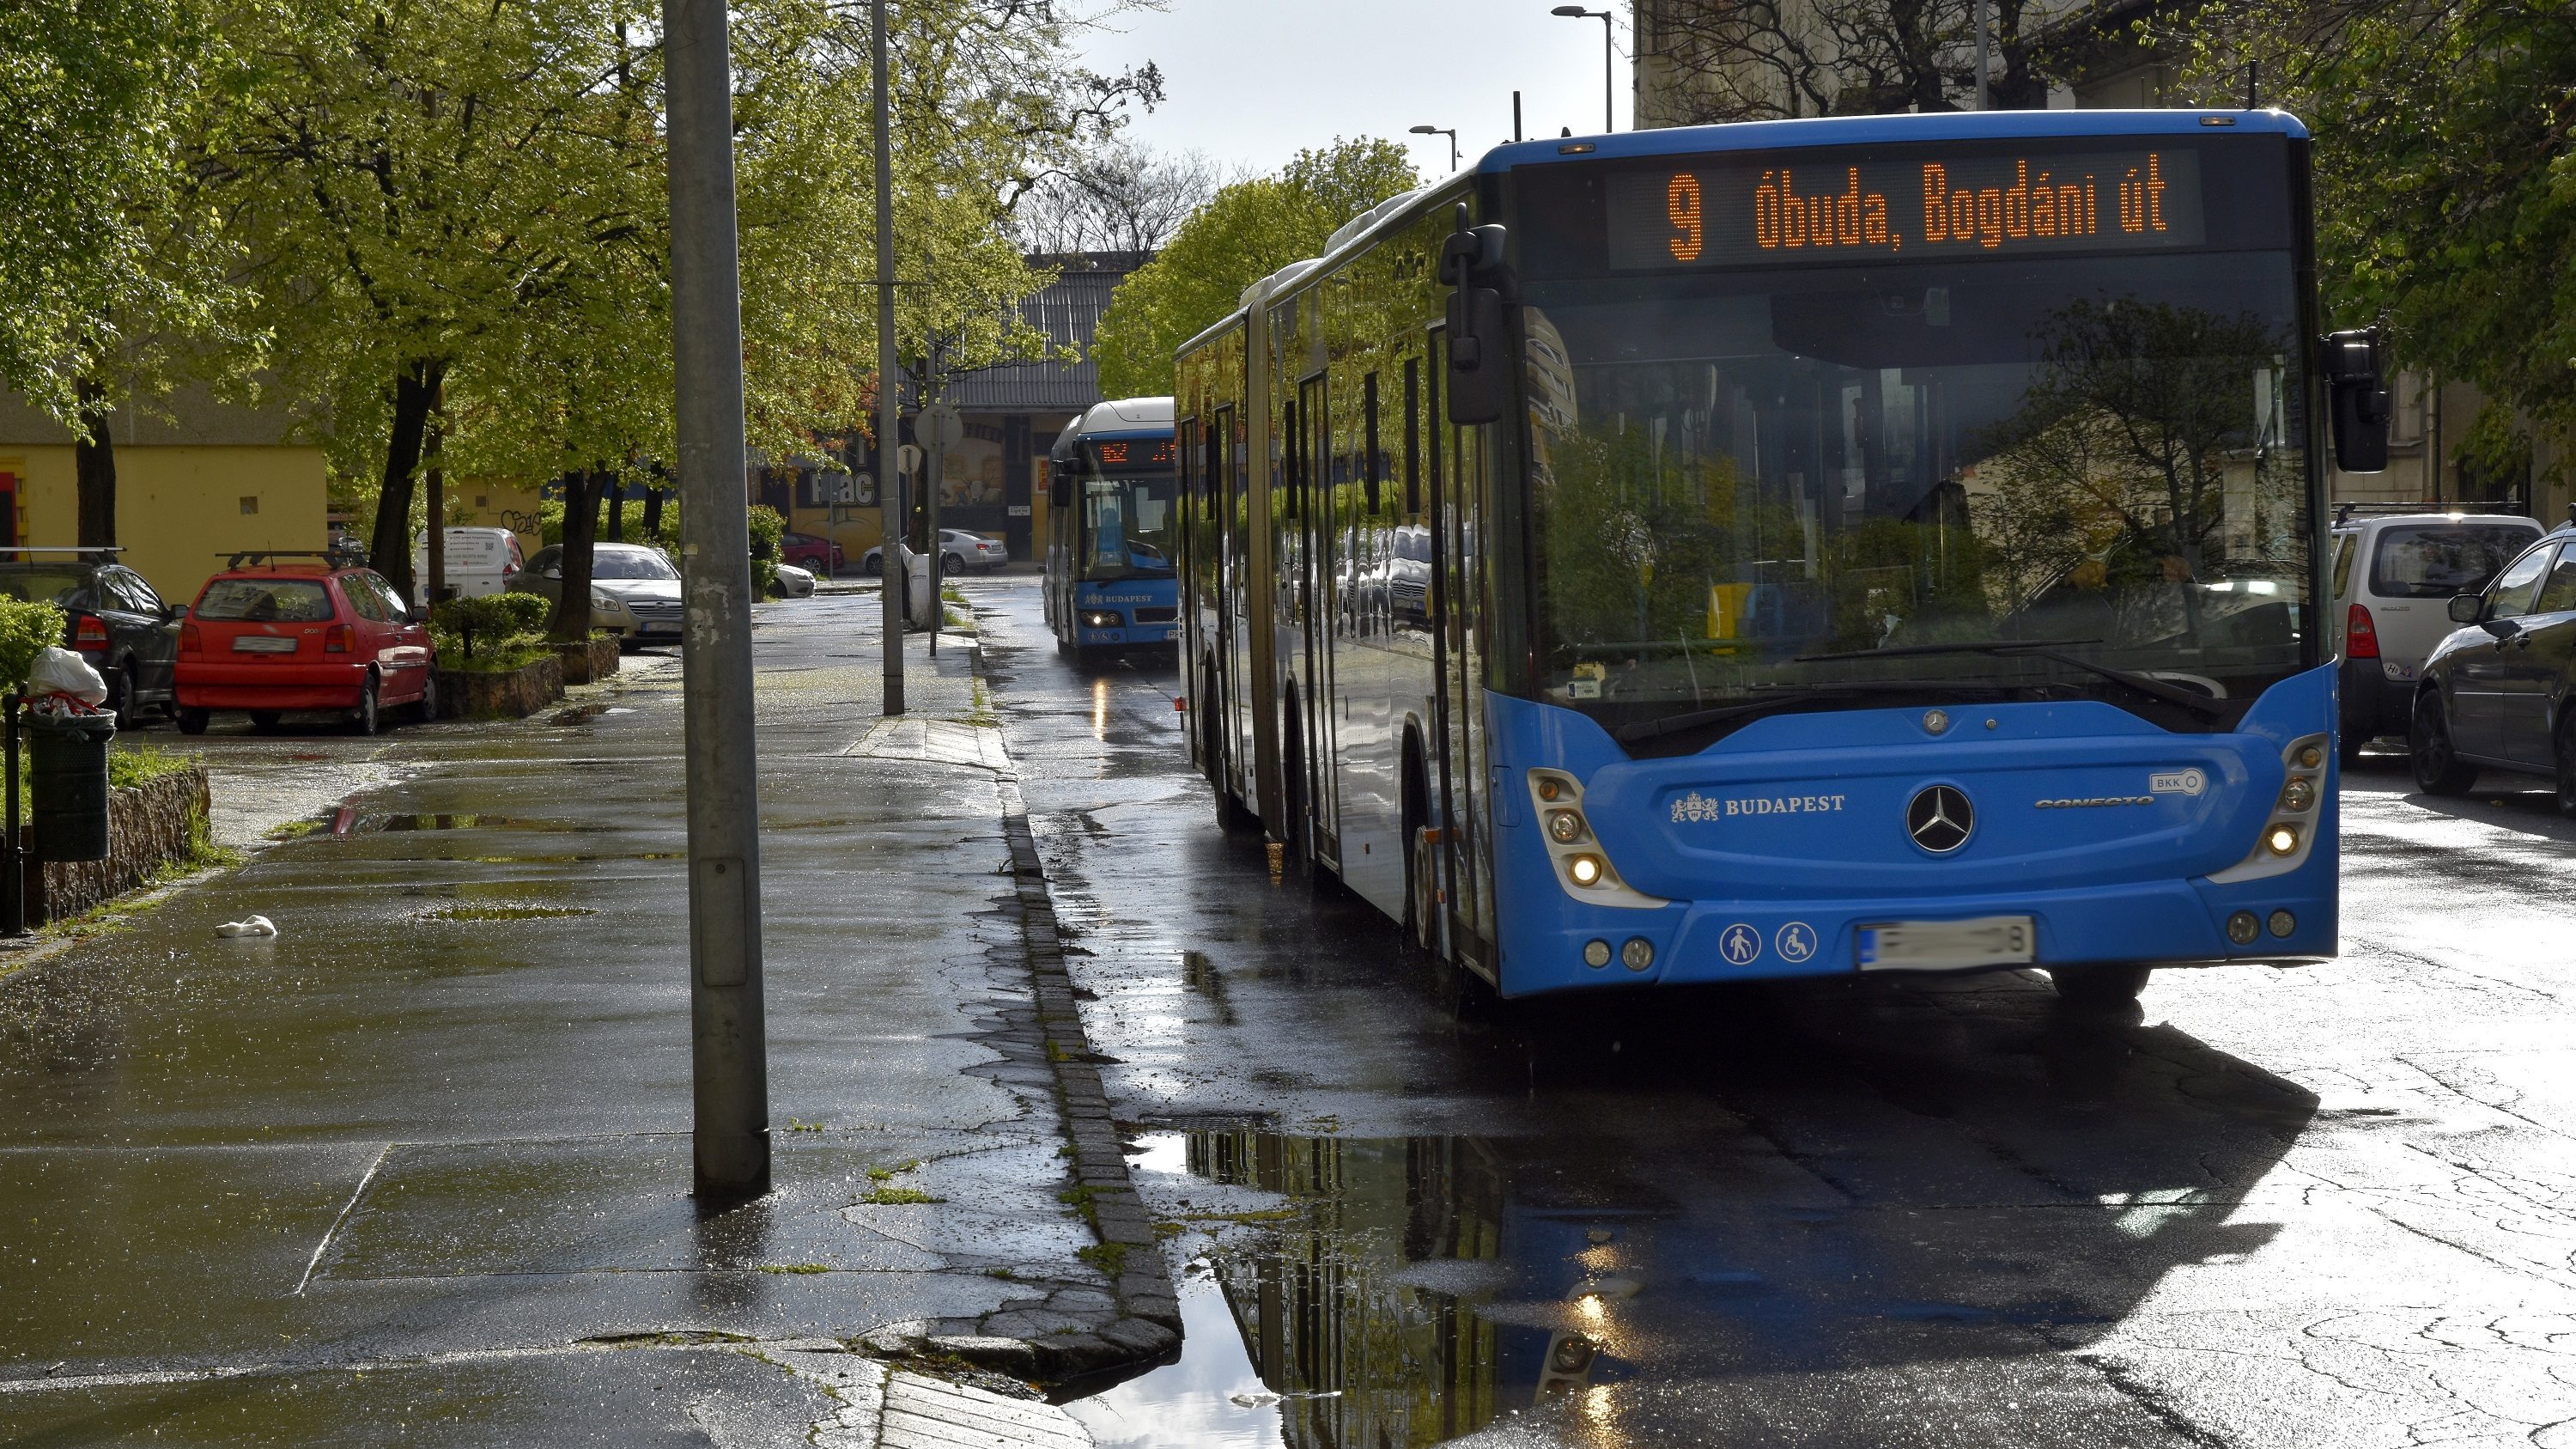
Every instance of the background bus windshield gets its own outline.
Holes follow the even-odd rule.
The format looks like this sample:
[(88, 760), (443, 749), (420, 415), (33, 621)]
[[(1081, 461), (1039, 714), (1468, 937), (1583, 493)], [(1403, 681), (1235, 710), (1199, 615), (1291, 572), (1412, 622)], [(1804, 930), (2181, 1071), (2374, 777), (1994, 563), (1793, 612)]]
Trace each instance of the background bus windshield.
[[(2179, 729), (2231, 721), (2261, 688), (2310, 662), (2311, 512), (2292, 259), (2284, 250), (2167, 253), (1572, 277), (1526, 285), (1539, 695), (1621, 725), (1810, 687), (1884, 705), (1888, 681), (1921, 682), (1925, 699), (2098, 697)], [(2225, 703), (2205, 710), (2132, 687), (2141, 673)], [(1980, 646), (2045, 640), (2056, 657)]]
[(1134, 443), (1111, 441), (1085, 447), (1078, 577), (1093, 580), (1139, 577), (1171, 577), (1177, 520), (1175, 506), (1176, 480), (1169, 441)]

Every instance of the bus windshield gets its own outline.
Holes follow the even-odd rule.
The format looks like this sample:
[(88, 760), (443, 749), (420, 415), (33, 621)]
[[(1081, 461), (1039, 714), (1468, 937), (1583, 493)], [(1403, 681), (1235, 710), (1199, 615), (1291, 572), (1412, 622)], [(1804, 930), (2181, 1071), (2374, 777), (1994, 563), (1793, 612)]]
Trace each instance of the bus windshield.
[(1632, 737), (1642, 721), (1800, 695), (1886, 705), (1918, 683), (1920, 701), (2097, 697), (2179, 730), (2228, 726), (2262, 688), (2316, 660), (2304, 388), (2292, 259), (2285, 249), (2112, 256), (2004, 256), (1971, 260), (1559, 277), (1525, 286), (1538, 698), (1579, 708)]
[[(1177, 528), (1176, 479), (1168, 442), (1153, 448), (1110, 441), (1084, 447), (1077, 577), (1088, 580), (1173, 577)], [(1154, 466), (1138, 467), (1122, 462), (1130, 450), (1157, 460)]]

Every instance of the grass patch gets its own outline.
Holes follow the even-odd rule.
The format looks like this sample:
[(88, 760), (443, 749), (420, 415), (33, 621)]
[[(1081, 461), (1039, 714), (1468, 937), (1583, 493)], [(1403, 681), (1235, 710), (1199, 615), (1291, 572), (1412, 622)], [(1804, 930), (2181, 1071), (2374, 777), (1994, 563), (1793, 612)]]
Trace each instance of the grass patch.
[(775, 1265), (765, 1264), (759, 1266), (759, 1271), (771, 1274), (792, 1274), (799, 1275), (822, 1274), (832, 1270), (826, 1265), (811, 1263)]
[(306, 818), (287, 821), (270, 828), (265, 834), (268, 839), (284, 842), (294, 840), (326, 828), (326, 822), (318, 818)]
[(1127, 1245), (1103, 1243), (1077, 1249), (1076, 1257), (1098, 1268), (1113, 1280), (1122, 1276), (1129, 1250)]
[(108, 756), (109, 781), (112, 788), (132, 788), (163, 777), (186, 772), (196, 763), (192, 758), (146, 744), (117, 742), (111, 745)]
[(813, 1122), (806, 1122), (792, 1116), (786, 1128), (790, 1132), (818, 1133), (824, 1130), (822, 1124)]
[(1016, 1280), (1015, 1269), (1004, 1267), (993, 1267), (983, 1270), (985, 1276), (1003, 1280)]
[(857, 1198), (857, 1202), (864, 1205), (917, 1205), (941, 1203), (944, 1199), (914, 1188), (880, 1186)]
[(872, 1167), (866, 1170), (871, 1180), (881, 1183), (889, 1180), (896, 1175), (913, 1171), (921, 1165), (918, 1159), (912, 1159), (891, 1167)]

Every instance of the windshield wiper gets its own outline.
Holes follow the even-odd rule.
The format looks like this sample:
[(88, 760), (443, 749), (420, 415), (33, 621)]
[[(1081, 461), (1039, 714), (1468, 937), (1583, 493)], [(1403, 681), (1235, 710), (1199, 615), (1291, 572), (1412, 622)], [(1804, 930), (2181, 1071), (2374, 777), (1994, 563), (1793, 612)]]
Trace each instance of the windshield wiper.
[(2007, 640), (1904, 646), (1874, 650), (1845, 651), (1800, 655), (1793, 661), (1803, 663), (1860, 660), (1872, 658), (1977, 653), (2002, 656), (2023, 655), (2049, 660), (2114, 682), (2142, 696), (2179, 707), (2211, 723), (2224, 720), (2226, 712), (2205, 695), (2138, 672), (2102, 664), (2063, 652), (2068, 648), (2102, 643), (2097, 639), (2021, 641)]
[(1615, 741), (1631, 743), (1800, 706), (1858, 695), (1887, 694), (1919, 695), (1946, 690), (1967, 690), (1996, 687), (1981, 681), (1854, 681), (1778, 688), (1759, 698), (1623, 725), (1609, 731)]

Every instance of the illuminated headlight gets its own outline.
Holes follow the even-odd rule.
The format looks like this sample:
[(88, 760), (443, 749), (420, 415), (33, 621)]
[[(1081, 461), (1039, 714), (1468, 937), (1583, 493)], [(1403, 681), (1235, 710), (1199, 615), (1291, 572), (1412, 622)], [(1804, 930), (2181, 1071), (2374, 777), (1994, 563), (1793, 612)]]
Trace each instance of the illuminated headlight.
[(2299, 842), (2299, 832), (2295, 826), (2287, 824), (2276, 824), (2267, 831), (2264, 838), (2265, 847), (2277, 856), (2289, 856), (2296, 852)]
[(1086, 627), (1103, 628), (1118, 627), (1122, 621), (1121, 616), (1113, 611), (1095, 611), (1081, 612), (1081, 621)]
[(1582, 839), (1586, 833), (1583, 819), (1578, 812), (1571, 810), (1557, 810), (1549, 813), (1547, 827), (1549, 835), (1560, 844), (1572, 844)]
[(2316, 786), (2306, 778), (2293, 778), (2285, 785), (2280, 802), (2283, 809), (2294, 812), (2305, 812), (2316, 802)]
[(1577, 886), (1591, 887), (1599, 883), (1603, 874), (1603, 863), (1599, 857), (1589, 854), (1581, 854), (1572, 857), (1568, 863), (1568, 873)]

